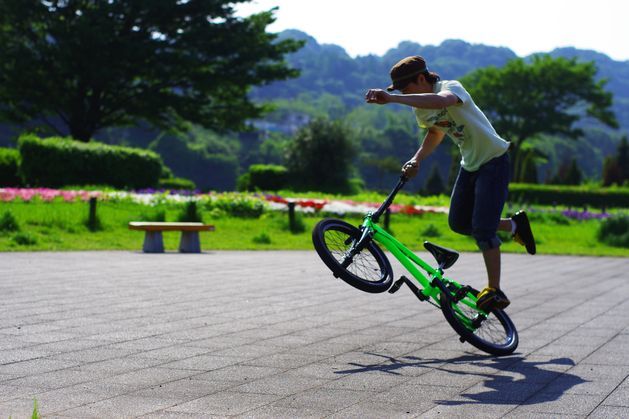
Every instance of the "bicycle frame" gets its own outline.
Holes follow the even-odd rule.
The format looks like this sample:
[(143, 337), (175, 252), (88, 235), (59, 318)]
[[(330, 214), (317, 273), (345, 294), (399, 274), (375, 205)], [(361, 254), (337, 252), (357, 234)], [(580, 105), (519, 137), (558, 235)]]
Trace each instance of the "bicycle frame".
[[(451, 284), (455, 285), (458, 290), (463, 286), (454, 280), (444, 277), (442, 267), (434, 268), (410, 250), (385, 230), (377, 224), (377, 220), (391, 204), (396, 195), (406, 182), (406, 178), (402, 176), (398, 184), (378, 210), (374, 213), (368, 213), (365, 217), (361, 227), (365, 238), (365, 233), (392, 253), (393, 255), (415, 279), (421, 286), (420, 292), (424, 297), (432, 299), (438, 305), (440, 305), (440, 295), (447, 285)], [(476, 300), (475, 296), (468, 292), (466, 297), (461, 300), (462, 303), (476, 310), (475, 302)], [(420, 268), (426, 272), (427, 276), (422, 273)]]
[[(438, 287), (432, 285), (432, 279), (436, 278), (446, 284), (451, 283), (458, 284), (453, 281), (443, 277), (443, 273), (440, 268), (435, 269), (419, 257), (372, 220), (372, 214), (368, 214), (361, 226), (371, 232), (372, 239), (379, 243), (393, 254), (396, 259), (405, 267), (422, 287), (421, 291), (424, 296), (432, 298), (439, 305), (439, 295), (441, 291)], [(424, 270), (427, 274), (427, 276), (423, 274), (418, 267)]]

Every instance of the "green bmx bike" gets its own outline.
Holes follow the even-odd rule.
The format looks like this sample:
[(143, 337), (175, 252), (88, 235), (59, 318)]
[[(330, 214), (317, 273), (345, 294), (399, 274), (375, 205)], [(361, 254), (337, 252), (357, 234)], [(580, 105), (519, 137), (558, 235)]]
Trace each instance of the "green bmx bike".
[[(478, 290), (444, 276), (444, 271), (453, 265), (460, 256), (457, 252), (426, 241), (423, 246), (436, 258), (438, 265), (435, 269), (411, 251), (376, 223), (392, 203), (396, 195), (408, 180), (402, 175), (399, 182), (387, 198), (375, 212), (369, 212), (364, 218), (363, 224), (357, 227), (339, 219), (329, 218), (320, 221), (313, 229), (312, 236), (314, 246), (319, 256), (336, 277), (361, 290), (370, 293), (397, 292), (404, 283), (420, 301), (428, 302), (440, 308), (447, 321), (460, 337), (460, 342), (467, 342), (483, 351), (498, 356), (511, 354), (518, 346), (518, 333), (512, 321), (504, 311), (496, 309), (485, 312), (476, 307)], [(402, 276), (394, 282), (391, 264), (380, 246), (384, 247), (402, 264), (415, 280)]]

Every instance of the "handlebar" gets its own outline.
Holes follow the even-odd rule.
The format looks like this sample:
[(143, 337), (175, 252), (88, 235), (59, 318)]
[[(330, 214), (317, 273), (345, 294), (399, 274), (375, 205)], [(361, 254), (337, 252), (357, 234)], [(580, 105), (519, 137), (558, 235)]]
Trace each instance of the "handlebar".
[(402, 188), (406, 183), (408, 179), (405, 175), (401, 175), (399, 179), (397, 184), (384, 202), (372, 216), (372, 221), (377, 223), (380, 217), (392, 203), (394, 199), (397, 194)]

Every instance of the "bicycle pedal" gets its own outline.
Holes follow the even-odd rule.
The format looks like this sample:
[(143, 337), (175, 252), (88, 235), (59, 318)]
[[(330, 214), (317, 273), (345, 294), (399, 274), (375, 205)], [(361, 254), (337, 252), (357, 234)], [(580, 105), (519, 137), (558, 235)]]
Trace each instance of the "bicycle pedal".
[(387, 291), (391, 294), (392, 294), (398, 291), (401, 287), (401, 286), (405, 281), (405, 277), (401, 277), (401, 278), (394, 282), (394, 283), (390, 289)]

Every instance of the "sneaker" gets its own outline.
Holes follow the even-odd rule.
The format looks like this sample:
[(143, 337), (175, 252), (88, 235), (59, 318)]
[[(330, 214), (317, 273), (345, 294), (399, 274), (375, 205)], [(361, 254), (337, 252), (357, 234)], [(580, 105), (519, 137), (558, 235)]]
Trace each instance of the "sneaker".
[(485, 312), (488, 312), (494, 309), (504, 309), (510, 304), (510, 300), (507, 297), (501, 290), (489, 287), (486, 287), (477, 295), (478, 299), (476, 304), (479, 309)]
[(515, 241), (524, 246), (529, 254), (534, 255), (536, 252), (536, 246), (535, 241), (530, 225), (528, 218), (524, 210), (520, 210), (514, 214), (511, 218), (515, 223), (516, 227), (514, 235), (512, 236)]

